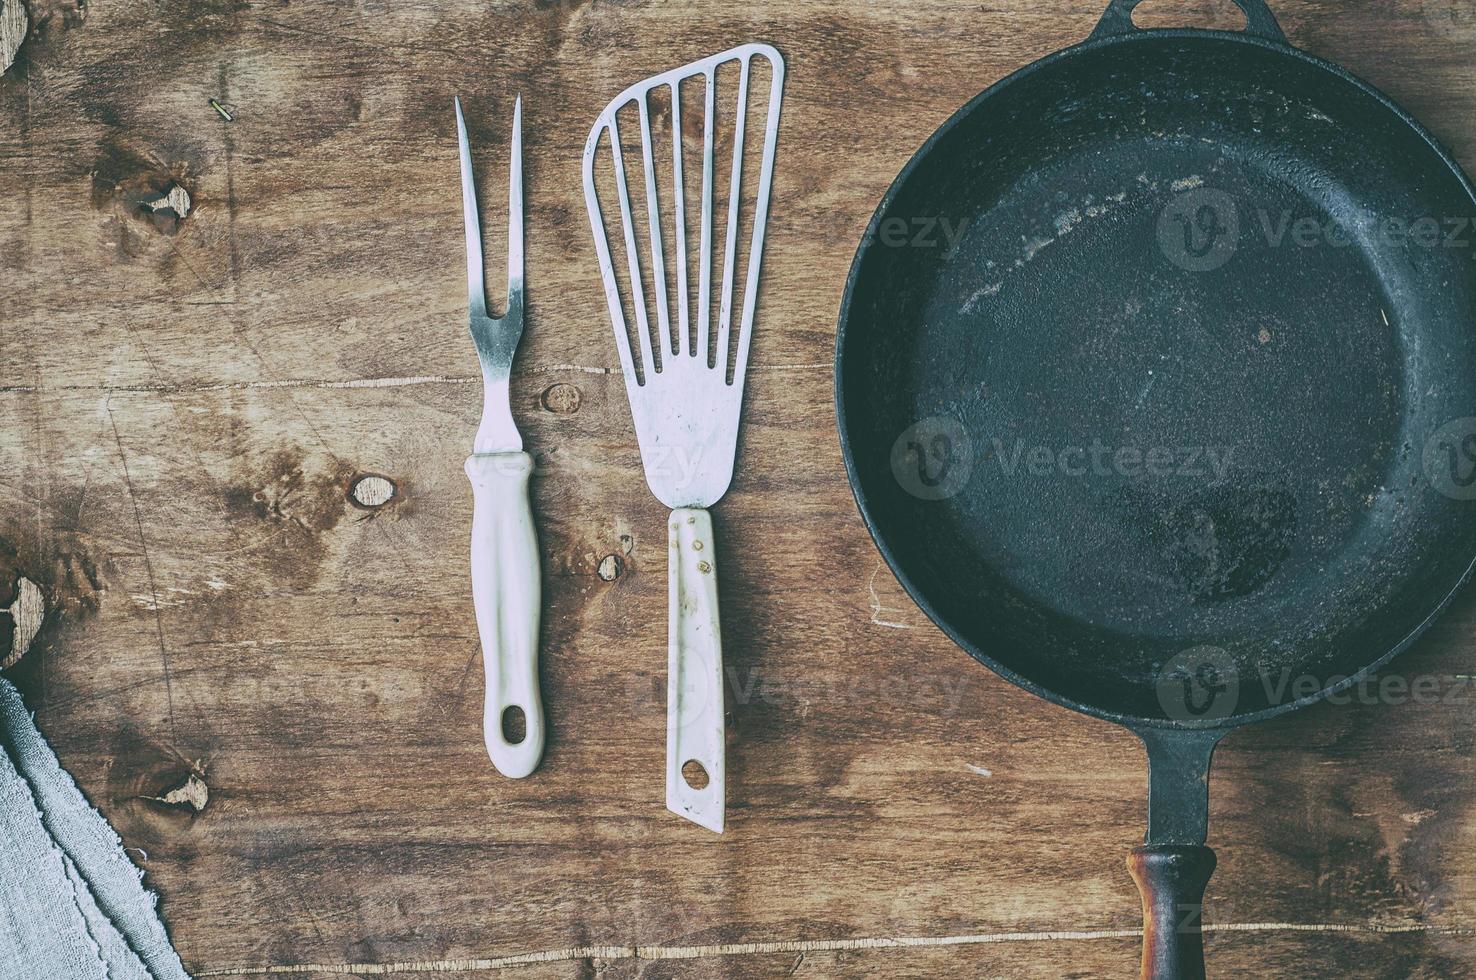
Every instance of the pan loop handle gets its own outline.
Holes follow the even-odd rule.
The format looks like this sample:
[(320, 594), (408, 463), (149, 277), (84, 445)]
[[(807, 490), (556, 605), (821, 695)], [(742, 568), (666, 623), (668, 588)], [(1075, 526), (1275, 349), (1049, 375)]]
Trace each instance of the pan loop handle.
[[(1245, 15), (1247, 21), (1244, 33), (1266, 40), (1282, 44), (1290, 43), (1265, 0), (1233, 0)], [(1132, 12), (1143, 0), (1113, 0), (1091, 36), (1093, 40), (1136, 33), (1142, 30), (1133, 23)]]

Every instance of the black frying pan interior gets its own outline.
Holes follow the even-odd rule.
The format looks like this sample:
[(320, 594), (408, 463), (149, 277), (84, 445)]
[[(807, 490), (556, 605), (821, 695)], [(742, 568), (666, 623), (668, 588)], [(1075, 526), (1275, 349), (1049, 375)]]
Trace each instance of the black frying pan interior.
[[(1476, 214), (1466, 180), (1404, 114), (1348, 75), (1289, 48), (1204, 32), (1150, 32), (1128, 42), (1049, 58), (979, 98), (941, 131), (897, 181), (857, 258), (840, 329), (837, 391), (841, 432), (859, 501), (877, 539), (912, 595), (964, 648), (1020, 683), (1063, 704), (1132, 724), (1181, 724), (1157, 688), (1164, 665), (1188, 651), (1208, 649), (1239, 678), (1231, 723), (1289, 707), (1280, 679), (1312, 677), (1329, 686), (1382, 660), (1427, 622), (1467, 574), (1476, 546), (1470, 503), (1431, 489), (1425, 449), (1446, 423), (1476, 414), (1475, 274), (1471, 248), (1450, 244), (1461, 220)], [(967, 479), (946, 499), (920, 499), (899, 458), (925, 481)], [(1442, 242), (1400, 235), (1387, 218), (1438, 221)]]

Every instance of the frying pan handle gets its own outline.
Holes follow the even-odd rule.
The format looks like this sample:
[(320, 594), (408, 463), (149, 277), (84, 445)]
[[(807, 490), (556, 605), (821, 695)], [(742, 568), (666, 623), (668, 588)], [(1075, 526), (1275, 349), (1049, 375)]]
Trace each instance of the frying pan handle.
[[(1247, 22), (1244, 32), (1263, 39), (1282, 44), (1290, 44), (1265, 0), (1233, 0), (1245, 15)], [(1092, 40), (1115, 36), (1135, 33), (1141, 30), (1133, 23), (1132, 13), (1142, 0), (1113, 0), (1091, 36)]]
[(1210, 848), (1203, 846), (1161, 845), (1136, 848), (1128, 857), (1128, 867), (1140, 891), (1145, 922), (1141, 980), (1202, 980), (1206, 977), (1201, 927), (1201, 916), (1206, 886), (1216, 866), (1216, 856)]
[(1149, 828), (1145, 845), (1131, 852), (1127, 864), (1141, 894), (1144, 917), (1142, 980), (1205, 980), (1201, 919), (1205, 889), (1216, 864), (1214, 852), (1204, 845), (1208, 828), (1208, 776), (1214, 750), (1226, 729), (1182, 730), (1148, 728), (1137, 731), (1146, 746), (1149, 764)]

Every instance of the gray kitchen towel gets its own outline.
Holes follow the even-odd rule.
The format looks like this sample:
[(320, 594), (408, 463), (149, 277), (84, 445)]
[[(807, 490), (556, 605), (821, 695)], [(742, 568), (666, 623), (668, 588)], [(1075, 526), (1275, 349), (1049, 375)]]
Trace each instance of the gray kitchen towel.
[(155, 897), (142, 887), (142, 873), (129, 861), (115, 832), (89, 803), (41, 736), (15, 687), (0, 677), (0, 980), (189, 980), (157, 914)]

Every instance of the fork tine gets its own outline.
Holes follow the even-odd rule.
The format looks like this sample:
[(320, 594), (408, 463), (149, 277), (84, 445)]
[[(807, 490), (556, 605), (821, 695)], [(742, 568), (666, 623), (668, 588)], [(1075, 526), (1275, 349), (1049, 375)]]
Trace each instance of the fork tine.
[(524, 278), (524, 217), (522, 120), (521, 95), (516, 99), (512, 140), (509, 191), (508, 260), (508, 286), (507, 315), (514, 315), (515, 308), (520, 311)]
[(468, 137), (460, 100), (458, 95), (454, 100), (458, 133), (467, 263), (468, 303), (472, 317), (487, 317), (487, 309), (481, 231)]
[[(652, 252), (653, 290), (656, 295), (658, 330), (655, 346), (660, 349), (661, 359), (664, 363), (672, 341), (664, 247), (652, 150), (652, 140), (649, 115), (648, 93), (643, 93), (637, 102), (642, 140), (642, 157), (648, 218), (648, 234)], [(660, 370), (660, 364), (653, 366), (653, 370)]]
[(642, 372), (648, 382), (654, 371), (654, 361), (640, 259), (635, 237), (634, 226), (616, 113), (611, 111), (609, 122), (610, 141), (626, 251), (639, 339)]
[(713, 367), (720, 368), (726, 380), (728, 368), (738, 229), (742, 191), (742, 177), (750, 68), (750, 60), (746, 56), (741, 62), (739, 85), (735, 111), (732, 171), (730, 180), (729, 207), (725, 231), (726, 237), (720, 316), (718, 328), (716, 357)]
[(775, 61), (766, 57), (771, 67), (771, 83), (765, 128), (763, 152), (759, 183), (755, 203), (754, 222), (748, 260), (748, 274), (734, 369), (733, 384), (741, 388), (746, 374), (752, 330), (756, 312), (757, 297), (770, 201), (785, 73), (785, 66), (782, 60)]

